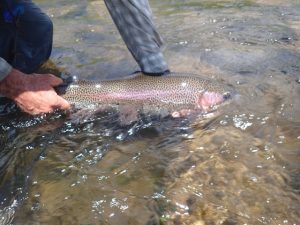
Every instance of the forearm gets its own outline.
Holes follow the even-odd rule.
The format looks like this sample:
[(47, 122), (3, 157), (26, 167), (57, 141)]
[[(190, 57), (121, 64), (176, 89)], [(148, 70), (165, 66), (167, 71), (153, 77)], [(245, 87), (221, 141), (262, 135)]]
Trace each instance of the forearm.
[(43, 113), (51, 112), (56, 109), (70, 109), (70, 104), (65, 100), (59, 96), (58, 96), (53, 87), (60, 85), (63, 81), (59, 78), (58, 78), (51, 74), (25, 74), (18, 70), (12, 69), (9, 73), (0, 83), (0, 94), (13, 100), (23, 111), (33, 115)]
[(19, 76), (15, 74), (13, 69), (4, 59), (0, 57), (0, 96), (4, 96), (13, 99), (13, 97), (14, 93), (11, 92), (15, 90), (15, 88), (16, 82), (12, 82), (15, 80), (16, 81), (19, 79), (15, 76)]
[(7, 75), (11, 72), (12, 68), (4, 59), (0, 57), (0, 84), (2, 80), (4, 80)]
[(162, 40), (155, 28), (152, 18), (152, 14), (151, 10), (149, 6), (148, 0), (105, 0), (108, 9), (123, 39), (131, 53), (141, 68), (143, 72), (152, 73), (162, 73), (168, 69), (168, 67), (161, 52)]
[(11, 68), (10, 72), (0, 81), (0, 94), (13, 100), (17, 97), (22, 93), (26, 91), (26, 79), (24, 79), (26, 75), (25, 75), (19, 71), (12, 68)]

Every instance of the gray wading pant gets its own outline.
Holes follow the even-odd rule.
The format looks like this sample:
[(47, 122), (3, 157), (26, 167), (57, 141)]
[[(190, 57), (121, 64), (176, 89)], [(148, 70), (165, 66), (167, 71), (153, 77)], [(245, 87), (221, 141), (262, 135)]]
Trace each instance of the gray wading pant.
[[(53, 31), (53, 26), (49, 17), (45, 14), (30, 0), (0, 0), (0, 57), (4, 58), (9, 64), (25, 73), (31, 73), (38, 69), (39, 66), (49, 58), (51, 52)], [(152, 75), (160, 75), (169, 70), (161, 51), (162, 41), (153, 23), (152, 14), (148, 0), (105, 0), (108, 9), (125, 43), (143, 72)]]

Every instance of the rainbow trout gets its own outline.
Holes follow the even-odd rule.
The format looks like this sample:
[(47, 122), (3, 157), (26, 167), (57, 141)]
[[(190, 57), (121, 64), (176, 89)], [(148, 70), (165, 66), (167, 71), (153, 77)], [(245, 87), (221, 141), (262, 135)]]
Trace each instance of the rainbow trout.
[(89, 81), (81, 80), (73, 82), (63, 91), (57, 91), (61, 96), (71, 103), (82, 108), (91, 105), (99, 104), (103, 106), (112, 106), (119, 107), (126, 106), (132, 109), (128, 114), (133, 113), (134, 110), (143, 113), (156, 112), (154, 113), (170, 114), (174, 117), (184, 116), (193, 112), (206, 113), (215, 110), (218, 106), (222, 104), (231, 97), (231, 93), (221, 84), (210, 79), (200, 77), (196, 75), (190, 74), (171, 73), (171, 74), (159, 77), (148, 76), (141, 74), (136, 75), (127, 79), (102, 81)]

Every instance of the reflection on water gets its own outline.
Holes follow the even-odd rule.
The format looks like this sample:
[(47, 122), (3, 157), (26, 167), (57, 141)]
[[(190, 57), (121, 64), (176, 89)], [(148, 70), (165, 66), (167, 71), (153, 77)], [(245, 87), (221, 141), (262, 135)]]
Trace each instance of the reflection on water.
[[(239, 99), (227, 106), (219, 117), (209, 122), (193, 121), (167, 118), (160, 120), (145, 118), (137, 124), (121, 127), (113, 114), (98, 114), (85, 123), (74, 125), (61, 115), (33, 119), (19, 113), (1, 120), (0, 143), (2, 147), (0, 154), (0, 224), (176, 224), (300, 224), (300, 151), (300, 41), (300, 5), (298, 0), (280, 1), (276, 0), (208, 1), (152, 0), (151, 3), (157, 26), (166, 42), (165, 55), (172, 70), (191, 72), (218, 79), (232, 85), (240, 94)], [(124, 76), (136, 70), (136, 66), (113, 25), (102, 1), (56, 1), (37, 1), (52, 16), (55, 26), (55, 44), (51, 60), (70, 73), (86, 79), (103, 79)]]

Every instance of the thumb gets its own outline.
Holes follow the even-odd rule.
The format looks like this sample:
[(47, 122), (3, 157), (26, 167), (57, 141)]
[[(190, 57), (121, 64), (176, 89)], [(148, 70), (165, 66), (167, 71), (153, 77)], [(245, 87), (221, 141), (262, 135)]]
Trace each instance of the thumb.
[(62, 84), (63, 82), (64, 81), (60, 78), (55, 76), (56, 75), (49, 74), (49, 81), (50, 85), (52, 85), (54, 87)]
[(53, 87), (57, 86), (63, 83), (63, 80), (60, 78), (52, 74), (45, 74), (41, 75), (37, 75), (36, 77), (37, 79), (41, 79), (43, 82), (44, 83), (51, 85)]
[(58, 108), (64, 110), (69, 110), (71, 107), (70, 103), (63, 98), (59, 96), (57, 96), (57, 105), (56, 103), (55, 108)]

